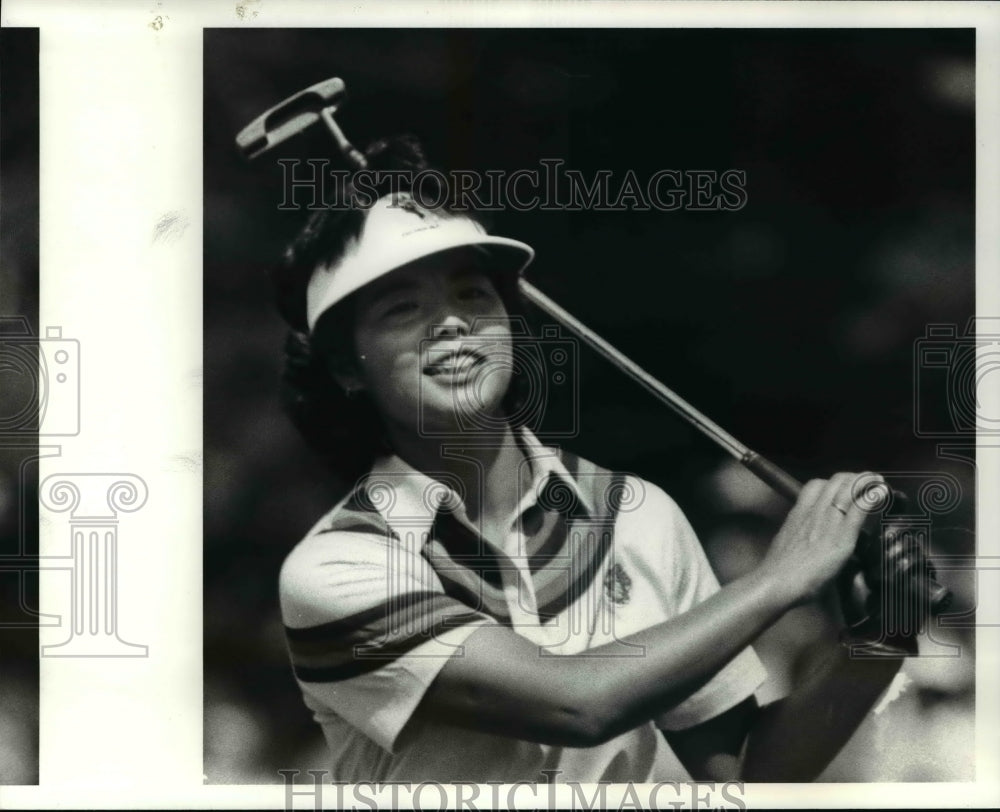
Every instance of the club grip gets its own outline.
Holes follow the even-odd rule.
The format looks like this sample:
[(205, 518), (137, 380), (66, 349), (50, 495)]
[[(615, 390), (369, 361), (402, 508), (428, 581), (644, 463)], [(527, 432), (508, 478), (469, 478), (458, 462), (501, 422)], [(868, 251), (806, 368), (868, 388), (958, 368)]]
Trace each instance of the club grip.
[[(802, 488), (801, 483), (777, 465), (749, 449), (740, 460), (745, 467), (776, 492), (792, 502), (796, 501)], [(949, 589), (941, 584), (929, 575), (924, 581), (927, 601), (931, 614), (937, 615), (947, 610), (952, 600), (952, 595)], [(858, 553), (872, 552), (871, 544), (876, 543), (871, 534), (863, 530), (858, 543)]]
[(741, 459), (741, 463), (761, 480), (782, 496), (792, 502), (796, 501), (802, 489), (802, 484), (788, 473), (767, 459), (752, 451), (748, 451)]

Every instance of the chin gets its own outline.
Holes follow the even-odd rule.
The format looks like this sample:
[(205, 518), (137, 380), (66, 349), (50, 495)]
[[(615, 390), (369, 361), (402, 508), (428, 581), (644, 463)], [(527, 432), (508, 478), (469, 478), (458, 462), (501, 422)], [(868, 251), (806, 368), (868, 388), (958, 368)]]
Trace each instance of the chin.
[(480, 435), (504, 429), (506, 422), (506, 415), (503, 404), (510, 381), (510, 374), (487, 369), (464, 380), (442, 380), (442, 375), (424, 380), (419, 402), (414, 404), (422, 431), (426, 433), (456, 435), (469, 434)]
[(451, 413), (466, 421), (484, 421), (491, 424), (504, 418), (503, 400), (505, 395), (505, 390), (485, 391), (481, 389), (471, 396), (463, 397), (463, 393), (456, 393), (451, 404)]
[(482, 403), (478, 401), (471, 403), (464, 403), (458, 399), (430, 407), (430, 404), (424, 403), (421, 416), (421, 433), (433, 435), (437, 434), (478, 436), (504, 430), (507, 424), (507, 417), (502, 405), (502, 398), (497, 398), (495, 402)]

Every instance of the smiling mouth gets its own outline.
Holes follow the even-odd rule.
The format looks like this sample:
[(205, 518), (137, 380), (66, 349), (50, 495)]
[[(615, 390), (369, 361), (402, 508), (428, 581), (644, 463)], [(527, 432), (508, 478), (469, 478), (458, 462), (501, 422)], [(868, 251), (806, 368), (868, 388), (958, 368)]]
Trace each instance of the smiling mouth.
[(448, 376), (457, 377), (468, 375), (476, 368), (485, 361), (484, 357), (477, 353), (467, 350), (460, 350), (446, 354), (425, 366), (423, 370), (424, 374), (430, 377)]

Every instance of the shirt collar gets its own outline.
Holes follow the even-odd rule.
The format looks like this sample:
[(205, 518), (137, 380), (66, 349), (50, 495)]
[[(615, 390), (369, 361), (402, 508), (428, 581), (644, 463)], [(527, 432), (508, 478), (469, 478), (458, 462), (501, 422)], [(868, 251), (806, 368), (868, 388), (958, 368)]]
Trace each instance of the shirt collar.
[[(398, 532), (407, 529), (416, 532), (418, 538), (430, 528), (440, 508), (445, 507), (454, 511), (462, 520), (466, 518), (464, 503), (455, 489), (443, 481), (431, 477), (417, 470), (396, 455), (380, 457), (374, 464), (365, 484), (366, 495), (390, 526)], [(569, 488), (579, 507), (589, 516), (595, 515), (592, 502), (567, 469), (561, 458), (559, 449), (544, 446), (527, 427), (514, 428), (515, 438), (524, 454), (531, 485), (517, 510), (518, 516), (536, 502), (553, 476)]]

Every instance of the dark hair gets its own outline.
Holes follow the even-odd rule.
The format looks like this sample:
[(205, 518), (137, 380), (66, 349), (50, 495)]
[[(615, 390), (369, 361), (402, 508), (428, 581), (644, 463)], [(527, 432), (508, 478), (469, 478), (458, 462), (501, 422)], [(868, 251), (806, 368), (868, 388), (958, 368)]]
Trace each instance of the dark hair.
[[(333, 352), (354, 359), (355, 296), (349, 296), (321, 316), (310, 339), (306, 318), (306, 287), (317, 265), (335, 263), (343, 254), (350, 240), (360, 235), (366, 213), (353, 186), (348, 184), (343, 196), (348, 206), (313, 211), (272, 272), (277, 308), (291, 329), (285, 342), (285, 363), (281, 389), (283, 405), (303, 437), (348, 484), (367, 472), (376, 457), (389, 451), (378, 412), (364, 392), (349, 398), (330, 373), (328, 359)], [(419, 142), (410, 135), (376, 141), (365, 150), (370, 170), (408, 170), (412, 175), (430, 168)], [(510, 317), (523, 319), (524, 307), (514, 274), (498, 272), (490, 276)], [(520, 415), (529, 390), (527, 380), (516, 369), (503, 404), (507, 415)], [(448, 202), (443, 209), (453, 213), (451, 189), (431, 191)], [(461, 212), (486, 225), (480, 212)], [(383, 188), (375, 187), (380, 196), (389, 192), (388, 184)], [(435, 173), (423, 177), (446, 178)], [(515, 343), (525, 337), (514, 334)]]

